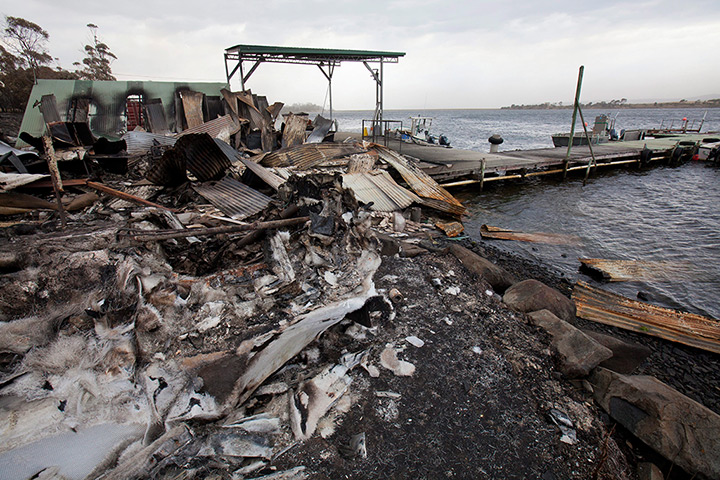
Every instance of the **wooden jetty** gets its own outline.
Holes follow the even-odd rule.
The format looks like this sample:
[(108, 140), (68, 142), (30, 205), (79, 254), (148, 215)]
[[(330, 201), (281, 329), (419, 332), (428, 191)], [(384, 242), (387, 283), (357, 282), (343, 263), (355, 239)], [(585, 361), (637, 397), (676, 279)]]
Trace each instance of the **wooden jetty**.
[[(704, 141), (719, 138), (716, 134), (699, 134), (633, 141), (610, 142), (592, 146), (592, 153), (589, 146), (573, 146), (567, 159), (567, 147), (559, 147), (489, 153), (436, 146), (427, 146), (402, 142), (396, 139), (387, 139), (387, 147), (418, 160), (420, 168), (445, 187), (452, 187), (478, 183), (481, 187), (484, 183), (492, 181), (518, 179), (536, 176), (553, 174), (562, 175), (574, 171), (588, 171), (596, 168), (634, 164), (641, 165), (652, 162), (665, 161), (670, 162), (691, 155), (696, 147)], [(339, 133), (335, 134), (337, 140), (343, 140), (349, 137), (359, 141), (363, 139), (360, 133)]]

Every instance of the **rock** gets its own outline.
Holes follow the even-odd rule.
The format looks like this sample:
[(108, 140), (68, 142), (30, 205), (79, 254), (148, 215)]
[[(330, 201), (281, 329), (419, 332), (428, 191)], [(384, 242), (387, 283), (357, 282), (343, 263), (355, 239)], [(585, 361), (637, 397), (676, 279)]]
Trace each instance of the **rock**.
[(559, 318), (547, 310), (540, 310), (529, 314), (534, 324), (546, 330), (552, 337), (552, 344), (560, 359), (560, 369), (568, 378), (576, 378), (586, 376), (603, 361), (612, 357), (612, 351), (594, 340), (575, 327)]
[(515, 277), (504, 269), (466, 248), (459, 245), (453, 245), (449, 247), (450, 252), (457, 257), (460, 262), (470, 271), (481, 277), (490, 284), (496, 292), (502, 293), (517, 281)]
[(610, 349), (614, 353), (612, 357), (600, 363), (600, 366), (604, 367), (619, 373), (628, 374), (637, 368), (652, 352), (650, 348), (637, 343), (624, 341), (612, 336), (588, 330), (583, 330), (584, 333), (602, 345)]
[(603, 368), (597, 368), (591, 380), (595, 387), (595, 400), (617, 421), (653, 449), (691, 474), (702, 474), (710, 478), (720, 478), (720, 437), (717, 433), (720, 429), (720, 416), (706, 407), (685, 396), (651, 376), (631, 376), (619, 374)]
[(503, 297), (503, 302), (513, 309), (522, 312), (531, 312), (545, 309), (548, 310), (558, 317), (569, 322), (574, 320), (576, 312), (575, 304), (560, 292), (534, 279), (528, 279), (515, 284), (508, 288)]
[(664, 480), (664, 476), (661, 470), (655, 464), (648, 462), (642, 462), (638, 463), (637, 470), (639, 480)]

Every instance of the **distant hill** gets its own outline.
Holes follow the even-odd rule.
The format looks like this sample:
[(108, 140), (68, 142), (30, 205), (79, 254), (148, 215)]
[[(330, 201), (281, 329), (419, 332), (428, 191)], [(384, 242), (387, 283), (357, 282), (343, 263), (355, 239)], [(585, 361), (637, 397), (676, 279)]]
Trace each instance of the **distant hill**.
[(319, 113), (323, 111), (323, 107), (312, 103), (295, 103), (290, 105), (286, 105), (282, 108), (281, 113), (287, 113), (291, 112), (294, 113)]
[[(720, 107), (720, 98), (712, 98), (710, 99), (689, 101), (685, 99), (677, 101), (656, 102), (648, 103), (628, 103), (626, 99), (596, 102), (580, 103), (581, 107), (588, 108), (621, 109), (646, 108), (709, 108)], [(524, 105), (518, 105), (514, 104), (510, 106), (501, 107), (501, 109), (572, 109), (574, 104), (563, 104), (562, 102), (554, 103), (547, 102), (540, 104)]]

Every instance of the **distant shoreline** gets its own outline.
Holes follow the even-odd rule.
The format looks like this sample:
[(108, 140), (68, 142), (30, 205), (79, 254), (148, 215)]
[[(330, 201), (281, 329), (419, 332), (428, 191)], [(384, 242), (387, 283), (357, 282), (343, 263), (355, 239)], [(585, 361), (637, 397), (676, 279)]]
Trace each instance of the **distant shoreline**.
[[(580, 104), (583, 109), (603, 109), (607, 110), (626, 109), (671, 109), (675, 108), (700, 109), (720, 108), (720, 103), (712, 104), (705, 102), (679, 102), (647, 103), (616, 105), (601, 102), (597, 103)], [(454, 108), (385, 108), (385, 112), (401, 111), (405, 112), (410, 111), (425, 112), (442, 111), (465, 110), (484, 110), (488, 111), (511, 110), (572, 110), (572, 104), (559, 106), (555, 105), (548, 106), (541, 104), (539, 105), (518, 105), (498, 107), (476, 107)], [(371, 112), (374, 110), (368, 109), (333, 109), (337, 113), (366, 112)], [(310, 113), (320, 113), (312, 110)]]
[[(608, 102), (589, 102), (584, 104), (580, 103), (581, 108), (606, 109), (638, 109), (661, 108), (716, 108), (720, 107), (720, 99), (714, 99), (703, 101), (687, 101), (683, 100), (675, 102), (634, 103), (625, 103), (615, 100)], [(501, 107), (500, 109), (507, 110), (525, 110), (529, 109), (548, 110), (569, 110), (573, 109), (573, 104), (562, 104), (542, 103), (544, 104), (522, 105), (514, 105)]]

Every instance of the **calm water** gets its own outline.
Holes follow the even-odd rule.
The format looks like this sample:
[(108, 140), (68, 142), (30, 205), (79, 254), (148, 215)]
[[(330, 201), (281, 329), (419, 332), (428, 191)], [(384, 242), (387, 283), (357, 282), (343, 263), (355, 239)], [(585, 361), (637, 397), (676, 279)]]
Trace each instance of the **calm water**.
[[(651, 303), (720, 318), (720, 184), (720, 169), (697, 163), (689, 163), (678, 168), (658, 167), (641, 171), (634, 168), (620, 169), (594, 175), (584, 188), (581, 179), (572, 178), (565, 182), (548, 179), (537, 179), (491, 186), (481, 193), (471, 188), (452, 191), (469, 208), (469, 218), (464, 221), (467, 233), (478, 239), (482, 223), (530, 232), (548, 232), (580, 236), (581, 246), (553, 246), (520, 242), (495, 242), (498, 247), (514, 251), (552, 266), (571, 279), (589, 279), (578, 272), (579, 257), (673, 262), (676, 272), (641, 282), (615, 282), (604, 285), (611, 290), (634, 299), (638, 291), (648, 292)], [(487, 137), (495, 133), (501, 134), (505, 140), (500, 150), (552, 147), (551, 134), (569, 130), (572, 111), (563, 110), (436, 110), (432, 111), (388, 111), (384, 117), (408, 122), (407, 117), (420, 114), (435, 117), (433, 133), (448, 135), (454, 147), (483, 151), (488, 151)], [(587, 110), (583, 113), (590, 124), (598, 113), (617, 114), (617, 129), (658, 127), (664, 118), (666, 126), (673, 120), (677, 126), (683, 117), (699, 122), (706, 110), (690, 109), (640, 109), (615, 112)], [(369, 118), (370, 112), (337, 112), (340, 130), (360, 131), (361, 119)], [(720, 109), (708, 109), (703, 131), (720, 131)]]

